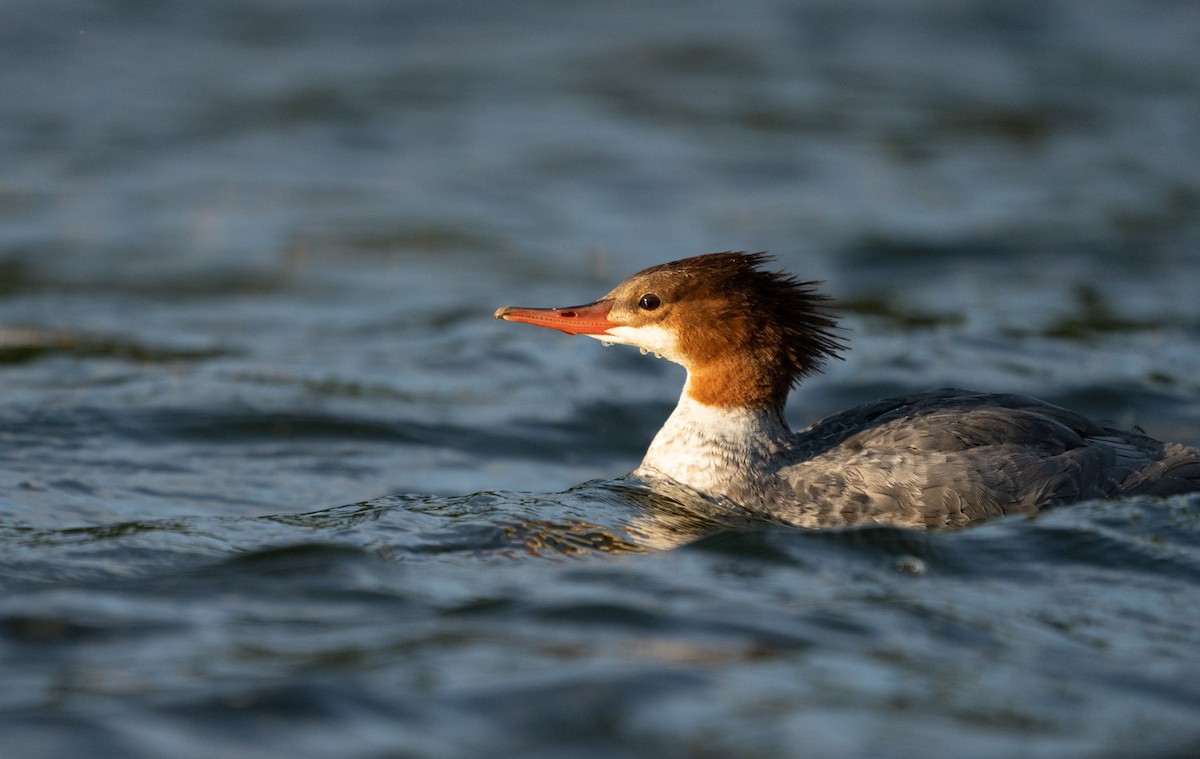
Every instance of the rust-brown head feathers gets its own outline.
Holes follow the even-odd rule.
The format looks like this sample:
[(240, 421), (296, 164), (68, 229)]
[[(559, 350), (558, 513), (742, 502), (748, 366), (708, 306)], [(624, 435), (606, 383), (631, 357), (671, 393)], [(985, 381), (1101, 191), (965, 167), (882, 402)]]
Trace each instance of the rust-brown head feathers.
[(680, 334), (682, 348), (699, 362), (725, 363), (725, 357), (756, 362), (758, 382), (769, 384), (759, 389), (763, 395), (784, 396), (801, 378), (818, 371), (829, 358), (838, 358), (844, 346), (836, 336), (837, 320), (829, 310), (830, 298), (816, 291), (817, 282), (800, 281), (785, 272), (773, 272), (760, 268), (774, 259), (765, 253), (723, 252), (697, 256), (648, 268), (634, 277), (664, 275), (677, 285), (676, 297), (697, 308), (714, 328), (695, 335)]

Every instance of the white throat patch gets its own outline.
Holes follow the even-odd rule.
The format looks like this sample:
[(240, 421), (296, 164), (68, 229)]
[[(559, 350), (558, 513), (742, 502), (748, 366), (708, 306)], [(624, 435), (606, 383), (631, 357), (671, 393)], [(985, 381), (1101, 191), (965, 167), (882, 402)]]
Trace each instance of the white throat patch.
[(657, 325), (649, 325), (640, 327), (622, 326), (611, 327), (606, 334), (592, 334), (586, 335), (604, 342), (634, 346), (676, 362), (676, 339), (674, 333)]

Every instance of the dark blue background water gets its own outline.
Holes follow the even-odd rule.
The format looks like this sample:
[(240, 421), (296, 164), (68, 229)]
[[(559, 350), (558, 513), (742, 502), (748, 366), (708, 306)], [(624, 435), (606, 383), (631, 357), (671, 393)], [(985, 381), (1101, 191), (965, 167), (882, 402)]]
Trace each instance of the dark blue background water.
[(1003, 756), (1190, 755), (1200, 751), (1200, 497), (1094, 503), (938, 535), (877, 528), (817, 534), (698, 513), (625, 479), (676, 400), (683, 371), (628, 351), (490, 320), (496, 306), (588, 302), (641, 266), (716, 249), (771, 250), (796, 275), (821, 279), (845, 303), (853, 353), (796, 393), (789, 413), (796, 427), (859, 401), (947, 384), (1028, 393), (1170, 440), (1200, 444), (1200, 7), (1190, 2), (614, 2), (126, 2), (6, 0), (0, 11), (0, 741), (11, 756)]

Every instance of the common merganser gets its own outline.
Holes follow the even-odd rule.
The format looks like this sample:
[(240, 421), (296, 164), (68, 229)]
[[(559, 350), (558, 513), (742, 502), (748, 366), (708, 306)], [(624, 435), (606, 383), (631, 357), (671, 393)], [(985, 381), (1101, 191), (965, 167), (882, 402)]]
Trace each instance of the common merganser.
[(499, 308), (494, 318), (526, 323), (640, 348), (683, 366), (688, 373), (678, 405), (654, 438), (635, 475), (652, 482), (664, 477), (708, 496), (728, 499), (755, 514), (807, 528), (879, 524), (925, 528), (959, 526), (990, 517), (1083, 500), (1133, 494), (1166, 495), (1200, 490), (1200, 450), (1104, 426), (1074, 412), (1025, 396), (946, 389), (883, 400), (853, 408), (793, 434), (782, 414), (791, 387), (844, 349), (828, 299), (807, 282), (761, 268), (771, 257), (758, 253), (725, 252), (702, 255), (647, 268), (627, 278), (597, 302), (568, 308)]

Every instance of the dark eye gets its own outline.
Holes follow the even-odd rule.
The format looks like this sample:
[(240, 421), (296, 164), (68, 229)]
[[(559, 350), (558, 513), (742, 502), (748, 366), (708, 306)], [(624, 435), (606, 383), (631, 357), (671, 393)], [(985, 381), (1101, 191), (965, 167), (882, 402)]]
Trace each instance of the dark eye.
[(639, 307), (644, 310), (651, 311), (657, 309), (661, 304), (661, 299), (656, 295), (652, 293), (647, 293), (642, 296), (639, 301)]

